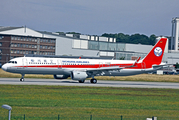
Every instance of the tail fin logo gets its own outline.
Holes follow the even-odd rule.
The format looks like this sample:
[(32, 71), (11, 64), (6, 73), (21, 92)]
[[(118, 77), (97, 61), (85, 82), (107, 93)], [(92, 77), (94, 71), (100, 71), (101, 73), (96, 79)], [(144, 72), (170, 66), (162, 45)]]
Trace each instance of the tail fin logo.
[(162, 55), (162, 49), (160, 47), (156, 47), (154, 50), (155, 57), (156, 56), (158, 57)]

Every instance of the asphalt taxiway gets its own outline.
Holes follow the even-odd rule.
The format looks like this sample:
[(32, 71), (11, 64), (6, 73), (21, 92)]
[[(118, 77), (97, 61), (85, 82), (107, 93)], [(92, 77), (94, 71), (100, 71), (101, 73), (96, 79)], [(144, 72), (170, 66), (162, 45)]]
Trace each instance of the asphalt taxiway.
[(89, 80), (86, 80), (85, 83), (78, 83), (78, 81), (76, 81), (68, 79), (61, 80), (51, 79), (35, 79), (25, 78), (25, 81), (21, 83), (19, 78), (0, 78), (0, 84), (15, 85), (51, 85), (68, 86), (83, 86), (100, 87), (123, 87), (140, 88), (164, 88), (175, 89), (179, 89), (179, 83), (160, 82), (143, 82), (125, 81), (112, 81), (98, 80), (98, 83), (94, 84), (90, 83)]

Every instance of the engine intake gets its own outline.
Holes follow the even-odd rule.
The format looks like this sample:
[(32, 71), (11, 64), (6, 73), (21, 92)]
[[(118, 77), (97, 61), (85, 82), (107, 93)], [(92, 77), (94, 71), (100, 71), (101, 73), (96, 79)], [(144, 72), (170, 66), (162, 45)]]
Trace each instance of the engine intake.
[(70, 76), (68, 75), (54, 75), (54, 78), (57, 79), (66, 79)]
[(74, 71), (72, 72), (71, 73), (71, 79), (74, 80), (85, 80), (87, 77), (88, 76), (86, 72), (78, 71)]

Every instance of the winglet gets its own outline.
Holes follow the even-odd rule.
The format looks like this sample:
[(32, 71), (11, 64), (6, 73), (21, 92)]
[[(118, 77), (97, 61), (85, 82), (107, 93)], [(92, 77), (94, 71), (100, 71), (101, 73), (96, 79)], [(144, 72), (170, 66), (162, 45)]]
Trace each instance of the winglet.
[(136, 66), (139, 61), (141, 57), (139, 57), (132, 66)]
[(139, 61), (141, 57), (139, 57), (136, 62), (140, 62)]

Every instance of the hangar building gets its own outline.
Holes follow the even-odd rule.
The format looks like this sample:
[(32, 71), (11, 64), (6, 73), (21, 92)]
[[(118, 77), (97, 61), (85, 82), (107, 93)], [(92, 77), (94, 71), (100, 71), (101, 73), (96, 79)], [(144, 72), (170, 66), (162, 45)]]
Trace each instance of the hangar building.
[[(24, 56), (25, 54), (48, 55), (54, 55), (71, 56), (75, 56), (98, 57), (109, 57), (115, 59), (124, 59), (129, 60), (133, 59), (133, 60), (139, 57), (144, 58), (147, 54), (153, 47), (152, 45), (132, 44), (124, 43), (116, 43), (116, 39), (114, 38), (110, 38), (98, 36), (85, 35), (69, 34), (64, 34), (49, 32), (38, 31), (25, 27), (0, 27), (0, 64), (3, 64), (7, 62), (11, 59), (17, 57)], [(179, 54), (168, 52), (168, 47), (166, 47), (164, 56), (163, 61), (166, 62), (175, 64), (179, 60), (178, 56)]]

